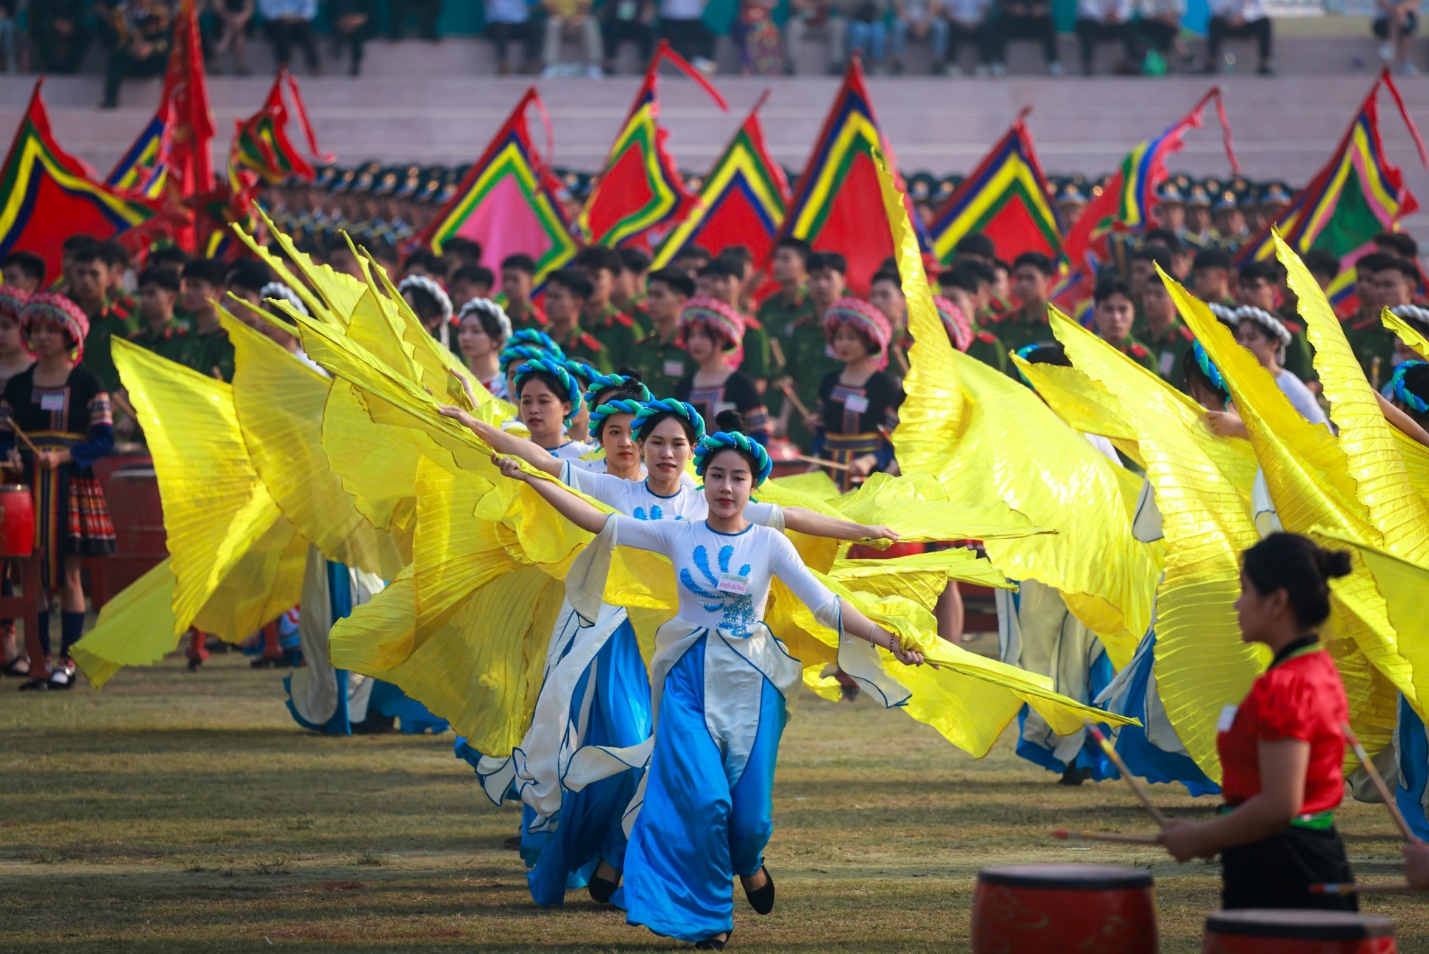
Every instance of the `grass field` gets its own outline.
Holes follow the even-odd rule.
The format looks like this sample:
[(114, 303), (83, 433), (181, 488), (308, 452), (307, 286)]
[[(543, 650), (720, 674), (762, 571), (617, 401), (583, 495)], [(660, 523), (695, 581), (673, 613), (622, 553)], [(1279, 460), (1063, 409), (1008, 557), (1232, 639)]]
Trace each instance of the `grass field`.
[[(451, 736), (326, 738), (299, 730), (283, 708), (280, 674), (249, 670), (243, 658), (225, 654), (191, 676), (175, 656), (156, 669), (124, 672), (101, 693), (84, 686), (68, 694), (19, 694), (6, 682), (0, 729), (0, 950), (58, 952), (397, 951), (601, 951), (678, 949), (573, 892), (564, 910), (538, 910), (530, 903), (518, 857), (499, 846), (516, 829), (518, 813), (489, 805), (465, 765), (452, 759)], [(1080, 850), (1047, 840), (1047, 828), (1065, 826), (1150, 832), (1150, 824), (1120, 782), (1069, 788), (1012, 755), (1009, 732), (989, 758), (976, 762), (901, 715), (866, 703), (833, 705), (806, 695), (797, 700), (783, 748), (775, 799), (776, 832), (766, 857), (779, 885), (779, 908), (759, 919), (738, 899), (734, 951), (966, 951), (972, 890), (980, 867), (1007, 862), (1080, 861), (1138, 864), (1156, 873), (1163, 952), (1199, 952), (1202, 919), (1217, 904), (1217, 868), (1203, 864), (1179, 866), (1151, 848), (1109, 846)], [(1350, 803), (1340, 816), (1360, 878), (1398, 877), (1398, 849), (1382, 807)], [(1429, 951), (1429, 905), (1393, 896), (1366, 905), (1399, 920), (1401, 951)], [(1175, 814), (1207, 814), (1213, 800), (1195, 803), (1178, 788), (1157, 787), (1158, 800)]]

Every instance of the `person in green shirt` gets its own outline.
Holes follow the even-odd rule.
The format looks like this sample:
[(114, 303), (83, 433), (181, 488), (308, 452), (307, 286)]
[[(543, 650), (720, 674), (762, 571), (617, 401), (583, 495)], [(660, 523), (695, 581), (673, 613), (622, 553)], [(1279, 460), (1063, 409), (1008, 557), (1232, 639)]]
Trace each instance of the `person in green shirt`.
[(1313, 351), (1308, 341), (1305, 326), (1299, 322), (1293, 309), (1277, 309), (1277, 298), (1283, 272), (1277, 262), (1267, 260), (1249, 263), (1240, 269), (1236, 282), (1236, 299), (1239, 306), (1254, 307), (1276, 315), (1291, 334), (1292, 339), (1286, 350), (1285, 368), (1295, 374), (1314, 391), (1318, 392), (1318, 375), (1313, 368)]
[(96, 375), (109, 393), (116, 393), (120, 387), (119, 375), (111, 354), (110, 340), (114, 336), (126, 337), (137, 328), (133, 319), (116, 313), (107, 297), (108, 269), (102, 248), (97, 243), (79, 248), (73, 255), (69, 278), (68, 297), (83, 310), (89, 320), (89, 330), (83, 343), (83, 356), (80, 366)]
[(1131, 329), (1134, 318), (1134, 307), (1129, 284), (1120, 279), (1108, 279), (1099, 284), (1094, 293), (1094, 322), (1096, 333), (1105, 341), (1140, 365), (1153, 373), (1157, 371), (1151, 353), (1143, 344), (1132, 337)]
[(612, 301), (618, 278), (624, 269), (620, 254), (614, 249), (603, 246), (588, 246), (580, 251), (575, 258), (575, 267), (586, 274), (591, 284), (591, 292), (585, 301), (580, 322), (603, 346), (608, 362), (614, 367), (628, 366), (633, 354), (635, 342), (646, 335), (645, 329), (629, 315), (621, 311)]
[[(1047, 344), (1055, 342), (1047, 316), (1048, 298), (1055, 267), (1050, 258), (1040, 252), (1024, 252), (1013, 261), (1013, 294), (1022, 304), (1018, 307), (995, 315), (987, 319), (983, 327), (994, 335), (1007, 355), (1032, 344)], [(1011, 376), (1018, 377), (1016, 368), (1004, 358), (1005, 370)]]
[(673, 267), (652, 271), (647, 280), (646, 306), (653, 330), (637, 343), (632, 367), (640, 373), (641, 382), (659, 399), (673, 396), (675, 385), (693, 370), (694, 364), (689, 360), (679, 333), (679, 318), (687, 300), (695, 294), (695, 281), (686, 273)]
[(648, 275), (652, 261), (650, 255), (638, 248), (622, 248), (618, 252), (624, 269), (618, 277), (612, 301), (620, 310), (631, 317), (643, 328), (650, 329), (651, 323), (646, 302), (647, 294)]
[(968, 322), (969, 341), (964, 353), (1001, 372), (1008, 373), (1010, 365), (1006, 348), (995, 334), (980, 327), (973, 317), (978, 306), (977, 291), (982, 281), (981, 276), (966, 266), (960, 266), (939, 274), (938, 278), (940, 295), (954, 306)]
[(1219, 248), (1211, 248), (1198, 251), (1193, 262), (1191, 274), (1191, 290), (1196, 297), (1208, 304), (1236, 305), (1230, 282), (1232, 263), (1229, 253)]
[(807, 286), (808, 276), (807, 265), (812, 250), (805, 240), (785, 236), (779, 240), (773, 251), (770, 264), (770, 277), (780, 288), (759, 306), (756, 317), (770, 343), (770, 373), (775, 384), (766, 390), (766, 401), (771, 417), (777, 421), (783, 418), (785, 398), (777, 382), (791, 374), (790, 363), (792, 325), (801, 319), (812, 321), (815, 309)]
[(174, 309), (181, 290), (181, 277), (171, 269), (149, 267), (138, 276), (138, 313), (142, 327), (128, 335), (128, 340), (172, 361), (179, 362), (187, 345), (188, 330), (174, 317)]
[(1396, 335), (1382, 326), (1382, 309), (1391, 309), (1411, 303), (1419, 278), (1416, 264), (1390, 255), (1375, 253), (1364, 256), (1357, 261), (1357, 289), (1360, 293), (1361, 311), (1343, 326), (1349, 343), (1359, 361), (1369, 382), (1377, 390), (1388, 381), (1394, 367)]
[(196, 259), (185, 265), (182, 274), (180, 300), (185, 311), (194, 316), (194, 326), (180, 354), (181, 363), (203, 375), (231, 382), (234, 374), (234, 347), (219, 321), (218, 305), (228, 269), (225, 263), (216, 259)]
[(582, 326), (582, 315), (588, 312), (588, 303), (593, 293), (593, 284), (585, 271), (573, 268), (557, 270), (548, 276), (545, 293), (545, 305), (548, 322), (546, 332), (563, 350), (567, 357), (587, 363), (603, 374), (614, 373), (615, 367), (610, 350), (605, 343)]
[(744, 317), (743, 358), (738, 370), (753, 383), (762, 396), (767, 389), (770, 373), (770, 351), (767, 333), (759, 323), (748, 319), (740, 304), (745, 280), (743, 259), (737, 256), (722, 253), (698, 271), (696, 278), (696, 296), (713, 298), (732, 308)]
[(883, 370), (901, 384), (908, 368), (908, 349), (911, 345), (911, 339), (908, 333), (907, 303), (902, 288), (901, 277), (896, 270), (884, 268), (875, 273), (870, 281), (869, 303), (888, 320), (891, 330), (891, 338), (887, 349), (887, 367)]
[(500, 281), (505, 310), (515, 330), (526, 328), (544, 330), (548, 323), (545, 313), (532, 301), (536, 265), (531, 257), (523, 253), (515, 253), (501, 260)]
[[(815, 252), (808, 259), (808, 287), (812, 311), (792, 321), (785, 348), (792, 389), (806, 408), (811, 411), (817, 406), (820, 385), (825, 377), (842, 366), (830, 352), (823, 326), (823, 317), (833, 303), (846, 294), (847, 259), (838, 252)], [(813, 434), (807, 427), (802, 415), (786, 401), (775, 431), (806, 450), (812, 446)]]
[(1142, 297), (1142, 312), (1145, 323), (1144, 342), (1152, 357), (1156, 372), (1176, 389), (1184, 390), (1186, 386), (1183, 357), (1192, 347), (1196, 339), (1180, 318), (1174, 302), (1165, 284), (1157, 277), (1144, 287)]

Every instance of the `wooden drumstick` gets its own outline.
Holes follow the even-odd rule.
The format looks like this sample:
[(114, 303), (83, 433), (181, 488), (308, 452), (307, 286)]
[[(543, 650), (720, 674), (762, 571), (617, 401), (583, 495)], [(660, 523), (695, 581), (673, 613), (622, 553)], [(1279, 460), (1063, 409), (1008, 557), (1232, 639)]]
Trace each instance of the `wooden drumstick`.
[(7, 418), (9, 425), (17, 436), (35, 456), (39, 456), (41, 452), (28, 436), (18, 425), (14, 420), (12, 416), (7, 414)]
[(1157, 836), (1143, 835), (1133, 835), (1069, 830), (1065, 829), (1053, 829), (1050, 834), (1054, 839), (1063, 840), (1078, 840), (1125, 844), (1160, 845)]
[(812, 414), (809, 410), (800, 400), (790, 384), (788, 378), (784, 378), (779, 381), (777, 386), (784, 394), (794, 408), (803, 418), (807, 419)]
[(805, 463), (815, 464), (837, 470), (848, 471), (852, 470), (851, 466), (834, 461), (816, 457), (804, 455), (797, 455), (796, 459)]
[(1362, 894), (1405, 894), (1418, 893), (1418, 890), (1406, 882), (1387, 882), (1383, 883), (1331, 883), (1311, 884), (1310, 893), (1314, 894), (1344, 896)]
[(1386, 808), (1406, 842), (1413, 842), (1415, 838), (1404, 817), (1398, 808), (1395, 798), (1350, 726), (1346, 723), (1341, 726), (1346, 738), (1381, 797)]
[(127, 415), (131, 419), (137, 423), (139, 421), (139, 417), (136, 411), (128, 401), (120, 393), (116, 392), (110, 395), (111, 400), (117, 408)]
[(769, 344), (772, 357), (781, 369), (787, 368), (788, 364), (786, 357), (782, 349), (782, 346), (776, 337), (770, 337)]
[(1106, 736), (1089, 720), (1084, 720), (1086, 727), (1103, 751), (1116, 767), (1135, 794), (1159, 826), (1163, 828), (1169, 826), (1169, 821), (1151, 799), (1148, 791), (1131, 773)]

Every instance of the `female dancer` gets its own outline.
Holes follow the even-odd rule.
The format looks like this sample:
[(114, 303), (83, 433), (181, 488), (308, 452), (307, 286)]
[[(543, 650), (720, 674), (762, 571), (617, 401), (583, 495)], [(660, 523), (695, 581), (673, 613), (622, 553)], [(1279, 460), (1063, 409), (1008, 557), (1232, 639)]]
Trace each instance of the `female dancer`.
[(510, 319), (500, 305), (487, 299), (471, 299), (460, 310), (457, 340), (462, 358), (475, 377), (494, 396), (504, 400), (507, 396), (506, 382), (501, 372), (500, 359), (503, 349), (512, 332)]
[[(109, 396), (96, 376), (77, 366), (90, 325), (83, 311), (64, 296), (42, 292), (31, 297), (21, 311), (21, 329), (37, 362), (8, 381), (0, 405), (0, 453), (7, 455), (7, 469), (21, 470), (35, 497), (38, 545), (44, 555), (41, 581), (47, 593), (61, 592), (61, 652), (53, 671), (46, 673), (50, 650), (48, 609), (39, 616), (38, 639), (43, 658), (31, 660), (31, 678), (21, 689), (71, 689), (76, 671), (68, 651), (82, 637), (86, 602), (81, 579), (81, 560), (116, 553), (116, 539), (101, 487), (91, 466), (111, 452), (114, 442)], [(15, 453), (16, 429), (23, 430), (39, 451)]]
[(833, 476), (841, 492), (847, 492), (874, 472), (886, 469), (893, 460), (893, 447), (887, 435), (897, 426), (897, 409), (903, 397), (900, 385), (883, 370), (887, 364), (886, 353), (893, 331), (884, 313), (858, 298), (837, 299), (824, 315), (824, 334), (836, 358), (844, 367), (827, 375), (820, 384), (818, 407), (807, 423), (815, 435), (811, 455), (847, 465), (847, 470), (834, 469)]
[(752, 381), (736, 369), (742, 362), (742, 344), (745, 328), (745, 318), (733, 308), (713, 298), (697, 297), (689, 300), (680, 314), (681, 330), (687, 352), (699, 368), (676, 384), (674, 397), (693, 404), (706, 420), (714, 419), (721, 410), (731, 409), (741, 414), (750, 428), (749, 435), (762, 443), (767, 441), (769, 430), (768, 413), (763, 400)]
[(444, 346), (456, 351), (452, 330), (453, 304), (444, 289), (433, 279), (420, 275), (413, 275), (402, 280), (398, 287), (399, 292), (417, 316), (424, 328)]
[(751, 903), (760, 914), (773, 910), (774, 884), (761, 858), (772, 829), (771, 802), (774, 767), (785, 717), (785, 693), (799, 681), (801, 668), (761, 622), (773, 577), (778, 577), (824, 624), (892, 651), (905, 665), (921, 665), (923, 657), (824, 587), (804, 566), (791, 543), (773, 528), (750, 523), (746, 516), (751, 491), (768, 477), (773, 465), (763, 447), (737, 431), (724, 431), (699, 441), (696, 452), (707, 510), (704, 519), (647, 521), (603, 513), (554, 482), (530, 479), (512, 459), (499, 461), (504, 475), (526, 481), (566, 518), (599, 537), (582, 557), (594, 565), (616, 544), (662, 553), (674, 563), (680, 596), (679, 616), (661, 627), (652, 673), (657, 727), (641, 805), (631, 836), (625, 897), (629, 922), (706, 948), (722, 949), (732, 930), (732, 879), (739, 874)]
[(565, 429), (581, 406), (581, 390), (573, 375), (564, 362), (548, 357), (530, 359), (518, 366), (514, 376), (515, 390), (521, 422), (526, 426), (532, 442), (550, 454), (563, 459), (578, 459), (594, 449), (590, 445), (569, 439)]
[(1344, 724), (1349, 720), (1347, 697), (1333, 661), (1320, 645), (1315, 629), (1330, 615), (1329, 580), (1351, 572), (1349, 554), (1321, 548), (1302, 536), (1275, 532), (1244, 552), (1240, 594), (1236, 604), (1243, 640), (1264, 643), (1275, 652), (1269, 669), (1257, 678), (1244, 702), (1223, 712), (1217, 744), (1222, 766), (1226, 806), (1220, 819), (1205, 823), (1176, 820), (1159, 834), (1160, 841), (1178, 861), (1222, 855), (1224, 908), (1323, 908), (1357, 910), (1356, 897), (1311, 894), (1310, 884), (1354, 881), (1343, 844), (1333, 824), (1333, 810), (1343, 798)]

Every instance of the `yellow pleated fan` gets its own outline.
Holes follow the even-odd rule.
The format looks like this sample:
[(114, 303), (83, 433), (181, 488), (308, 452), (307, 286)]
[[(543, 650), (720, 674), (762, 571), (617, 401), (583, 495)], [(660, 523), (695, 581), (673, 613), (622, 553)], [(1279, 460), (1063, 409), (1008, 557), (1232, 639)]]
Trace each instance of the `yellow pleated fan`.
[[(1236, 343), (1229, 330), (1219, 323), (1204, 304), (1163, 273), (1162, 277), (1177, 304), (1177, 309), (1221, 372), (1247, 430), (1282, 525), (1291, 532), (1306, 533), (1318, 525), (1354, 538), (1380, 542), (1382, 537), (1355, 496), (1355, 486), (1342, 452), (1328, 428), (1306, 422), (1251, 354)], [(1340, 583), (1335, 590), (1334, 611), (1321, 636), (1337, 663), (1349, 699), (1354, 729), (1372, 753), (1388, 745), (1396, 720), (1396, 690), (1417, 701), (1413, 664), (1401, 650), (1383, 602), (1367, 573), (1360, 571)]]
[(1155, 670), (1159, 695), (1173, 726), (1191, 758), (1213, 781), (1221, 780), (1216, 741), (1218, 717), (1226, 705), (1238, 705), (1268, 661), (1264, 647), (1243, 644), (1234, 604), (1240, 593), (1240, 553), (1259, 539), (1248, 504), (1257, 464), (1247, 440), (1219, 437), (1208, 428), (1201, 406), (1055, 310), (1051, 317), (1052, 329), (1076, 368), (1097, 385), (1133, 434), (1142, 454), (1167, 543), (1164, 575), (1157, 589)]
[[(1406, 560), (1380, 549), (1317, 527), (1311, 534), (1324, 546), (1334, 549), (1350, 548), (1365, 565), (1387, 605), (1390, 619), (1402, 639), (1418, 642), (1429, 642), (1429, 614), (1424, 610), (1429, 603), (1429, 566)], [(1338, 588), (1343, 580), (1336, 580), (1331, 583), (1332, 588)]]
[(165, 559), (106, 603), (100, 611), (94, 628), (73, 646), (72, 655), (77, 665), (97, 690), (124, 666), (151, 666), (175, 649), (180, 638), (174, 624), (172, 603), (175, 582), (169, 559)]
[(1417, 353), (1421, 360), (1429, 360), (1429, 339), (1420, 333), (1386, 308), (1382, 312), (1381, 319), (1384, 326), (1396, 334), (1402, 342)]
[(880, 473), (871, 475), (861, 488), (833, 501), (840, 516), (863, 523), (887, 525), (900, 534), (900, 539), (908, 542), (1001, 539), (1051, 532), (1034, 526), (1026, 516), (999, 502), (978, 506), (956, 498), (932, 475), (898, 477)]
[(1103, 436), (1110, 440), (1118, 450), (1144, 468), (1136, 442), (1136, 432), (1121, 416), (1120, 405), (1101, 386), (1078, 369), (1049, 364), (1031, 364), (1015, 353), (1011, 359), (1036, 392), (1063, 421), (1080, 433)]

